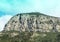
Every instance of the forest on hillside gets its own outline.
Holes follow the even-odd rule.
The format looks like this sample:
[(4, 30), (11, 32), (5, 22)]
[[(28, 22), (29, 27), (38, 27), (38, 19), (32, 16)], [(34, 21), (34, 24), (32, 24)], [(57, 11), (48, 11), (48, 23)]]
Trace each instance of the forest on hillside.
[(15, 32), (7, 32), (5, 33), (1, 36), (0, 37), (0, 42), (60, 42), (60, 33), (56, 33), (52, 32), (54, 33), (51, 32), (47, 33), (35, 32), (20, 32), (22, 33), (16, 32), (20, 34), (12, 37), (10, 34)]

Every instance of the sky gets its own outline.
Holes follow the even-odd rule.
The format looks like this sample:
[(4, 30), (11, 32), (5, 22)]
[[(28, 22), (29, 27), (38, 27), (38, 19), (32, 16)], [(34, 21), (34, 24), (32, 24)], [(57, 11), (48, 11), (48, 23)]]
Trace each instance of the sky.
[(20, 13), (34, 12), (38, 12), (43, 13), (47, 15), (55, 16), (56, 17), (60, 17), (60, 0), (0, 0), (0, 31), (2, 31), (4, 27), (4, 26), (9, 20), (12, 16), (17, 14)]

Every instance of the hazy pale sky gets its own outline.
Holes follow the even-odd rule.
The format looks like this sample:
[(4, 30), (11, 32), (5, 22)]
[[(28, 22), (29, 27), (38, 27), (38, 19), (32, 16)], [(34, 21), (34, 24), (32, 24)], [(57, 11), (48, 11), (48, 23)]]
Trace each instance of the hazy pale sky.
[(0, 26), (0, 31), (4, 29), (3, 28), (7, 21), (14, 15), (18, 13), (22, 13), (31, 12), (39, 12), (49, 15), (53, 16), (60, 17), (60, 0), (0, 0), (0, 23), (1, 21)]

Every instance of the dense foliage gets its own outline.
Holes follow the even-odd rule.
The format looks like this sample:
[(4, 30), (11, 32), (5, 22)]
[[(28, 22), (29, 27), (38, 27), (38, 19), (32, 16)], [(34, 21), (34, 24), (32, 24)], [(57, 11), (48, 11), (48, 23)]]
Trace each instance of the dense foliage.
[(0, 37), (0, 42), (60, 42), (60, 33), (56, 33), (52, 32), (54, 33), (49, 32), (51, 33), (46, 33), (34, 32), (20, 32), (22, 33), (16, 32), (20, 34), (13, 37), (12, 38), (10, 34), (14, 32), (7, 32), (9, 33), (5, 33), (1, 36)]

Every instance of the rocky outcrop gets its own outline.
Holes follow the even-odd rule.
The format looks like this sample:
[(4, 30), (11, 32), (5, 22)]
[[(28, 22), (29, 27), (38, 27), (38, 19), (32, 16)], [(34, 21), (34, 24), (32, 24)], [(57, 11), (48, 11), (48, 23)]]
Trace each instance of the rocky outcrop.
[(24, 13), (18, 14), (12, 17), (5, 26), (4, 29), (4, 31), (21, 31), (19, 32), (23, 31), (27, 31), (40, 32), (60, 32), (60, 18), (56, 17), (54, 17), (42, 14), (43, 13), (34, 12), (32, 13)]

